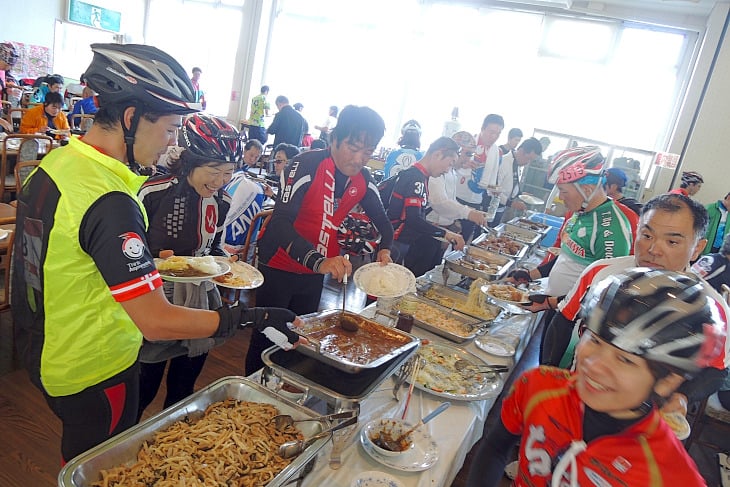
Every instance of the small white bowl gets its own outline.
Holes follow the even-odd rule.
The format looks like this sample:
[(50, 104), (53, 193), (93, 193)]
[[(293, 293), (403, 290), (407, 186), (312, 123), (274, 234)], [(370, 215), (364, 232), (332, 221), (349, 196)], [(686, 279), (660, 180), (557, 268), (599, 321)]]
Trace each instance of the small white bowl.
[(403, 487), (403, 484), (397, 479), (386, 473), (378, 471), (367, 471), (358, 475), (351, 483), (351, 487)]
[(408, 443), (408, 447), (400, 451), (391, 451), (380, 446), (376, 443), (382, 434), (384, 438), (395, 440), (403, 433), (409, 430), (413, 425), (401, 420), (395, 419), (377, 419), (369, 422), (363, 427), (363, 436), (364, 440), (374, 451), (383, 456), (392, 457), (400, 456), (406, 453), (413, 448), (413, 441), (412, 434), (405, 439)]

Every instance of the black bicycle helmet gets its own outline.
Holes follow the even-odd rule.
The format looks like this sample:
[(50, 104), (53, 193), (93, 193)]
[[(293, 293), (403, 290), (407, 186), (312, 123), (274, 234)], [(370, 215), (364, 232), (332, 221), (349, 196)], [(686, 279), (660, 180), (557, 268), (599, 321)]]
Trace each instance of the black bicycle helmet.
[(129, 128), (122, 122), (128, 162), (132, 168), (135, 164), (133, 149), (134, 139), (139, 119), (143, 112), (150, 112), (166, 115), (183, 115), (201, 110), (201, 104), (197, 103), (191, 82), (182, 66), (168, 54), (152, 46), (132, 44), (110, 44), (91, 44), (94, 55), (91, 63), (84, 74), (89, 87), (96, 91), (102, 108), (106, 105), (117, 105), (136, 108)]
[(179, 134), (179, 145), (197, 156), (212, 160), (236, 163), (241, 161), (243, 152), (242, 143), (238, 130), (223, 119), (208, 115), (195, 113), (188, 116), (184, 121)]
[(698, 172), (692, 171), (682, 172), (681, 181), (682, 183), (687, 185), (692, 184), (704, 183), (704, 179)]
[(15, 48), (12, 43), (5, 42), (0, 44), (0, 60), (12, 67), (16, 64), (19, 57)]
[(609, 277), (591, 288), (582, 301), (580, 315), (588, 329), (604, 340), (622, 350), (686, 375), (710, 366), (712, 361), (724, 352), (725, 323), (717, 310), (709, 285), (694, 275), (646, 268), (629, 269), (623, 274)]
[(102, 105), (106, 103), (137, 105), (143, 105), (150, 111), (163, 114), (187, 114), (201, 110), (201, 104), (195, 102), (194, 90), (185, 70), (177, 61), (164, 52), (152, 46), (132, 44), (91, 44), (94, 55), (91, 63), (85, 72), (87, 84), (97, 92)]

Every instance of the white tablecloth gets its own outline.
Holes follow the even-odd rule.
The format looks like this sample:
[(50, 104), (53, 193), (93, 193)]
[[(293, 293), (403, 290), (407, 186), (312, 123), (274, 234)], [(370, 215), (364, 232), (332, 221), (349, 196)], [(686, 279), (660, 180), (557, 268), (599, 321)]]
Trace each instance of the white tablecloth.
[[(486, 417), (496, 398), (473, 402), (453, 401), (450, 408), (422, 427), (434, 438), (439, 448), (439, 459), (431, 469), (420, 472), (402, 472), (383, 465), (370, 457), (363, 449), (359, 442), (360, 428), (370, 420), (385, 417), (400, 417), (407, 392), (407, 383), (400, 393), (401, 401), (397, 403), (392, 394), (394, 379), (389, 379), (360, 403), (360, 414), (358, 426), (354, 428), (342, 453), (342, 467), (335, 471), (328, 466), (332, 445), (331, 441), (320, 453), (315, 468), (306, 478), (303, 487), (348, 486), (357, 474), (370, 470), (382, 471), (399, 478), (406, 487), (428, 487), (449, 486), (462, 466), (467, 454), (482, 435)], [(517, 350), (514, 357), (506, 358), (492, 356), (477, 348), (473, 341), (459, 346), (492, 364), (514, 365), (521, 355), (534, 330), (539, 315), (526, 314), (514, 316), (493, 326), (488, 333), (512, 342)], [(444, 399), (416, 389), (413, 393), (406, 420), (414, 424), (422, 417), (435, 409)], [(414, 326), (413, 334), (437, 342), (455, 344)], [(371, 306), (363, 311), (363, 315), (372, 317), (375, 309)]]

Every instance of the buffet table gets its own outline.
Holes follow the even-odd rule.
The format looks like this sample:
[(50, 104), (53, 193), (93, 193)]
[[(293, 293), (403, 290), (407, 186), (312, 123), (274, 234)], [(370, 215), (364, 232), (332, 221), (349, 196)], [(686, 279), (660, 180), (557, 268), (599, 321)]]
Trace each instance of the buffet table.
[[(375, 460), (364, 450), (359, 440), (360, 428), (374, 418), (401, 417), (407, 393), (407, 383), (400, 391), (400, 402), (394, 399), (392, 392), (395, 383), (393, 378), (387, 380), (360, 403), (359, 425), (351, 430), (348, 436), (339, 440), (345, 445), (341, 453), (342, 466), (338, 469), (329, 468), (329, 461), (333, 446), (332, 441), (320, 452), (314, 469), (305, 479), (302, 485), (314, 487), (325, 485), (348, 486), (358, 474), (368, 471), (382, 471), (398, 478), (407, 487), (426, 487), (449, 486), (462, 466), (467, 454), (482, 435), (487, 415), (494, 404), (499, 391), (491, 398), (480, 401), (451, 401), (452, 406), (432, 421), (421, 427), (422, 431), (427, 431), (438, 446), (438, 460), (430, 469), (416, 472), (400, 470), (386, 466)], [(540, 318), (539, 314), (512, 315), (503, 321), (494, 323), (487, 334), (498, 336), (504, 341), (511, 341), (516, 350), (514, 356), (507, 358), (490, 355), (480, 349), (472, 342), (458, 346), (490, 363), (513, 366), (522, 354)], [(406, 419), (413, 424), (437, 407), (444, 399), (417, 389), (413, 392)], [(412, 333), (420, 338), (439, 343), (455, 344), (415, 326)], [(375, 306), (371, 305), (362, 312), (362, 316), (373, 317), (375, 313)]]

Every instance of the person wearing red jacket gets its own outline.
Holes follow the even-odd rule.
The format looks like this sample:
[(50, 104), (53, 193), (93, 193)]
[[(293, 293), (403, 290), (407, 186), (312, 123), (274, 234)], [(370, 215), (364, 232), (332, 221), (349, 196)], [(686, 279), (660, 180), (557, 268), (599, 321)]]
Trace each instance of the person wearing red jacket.
[(695, 464), (657, 408), (661, 401), (685, 380), (708, 366), (721, 351), (726, 325), (718, 315), (707, 292), (711, 287), (693, 275), (652, 269), (629, 269), (625, 273), (609, 277), (593, 288), (582, 302), (581, 314), (586, 324), (578, 347), (575, 372), (544, 366), (528, 371), (517, 379), (502, 405), (501, 418), (479, 446), (467, 480), (467, 487), (498, 484), (513, 446), (519, 442), (520, 451), (518, 472), (514, 482), (515, 486), (642, 486), (665, 485), (701, 486), (705, 483)]

